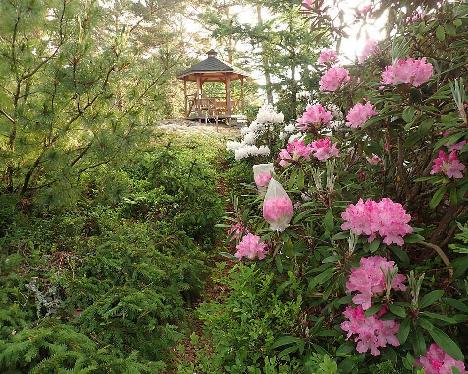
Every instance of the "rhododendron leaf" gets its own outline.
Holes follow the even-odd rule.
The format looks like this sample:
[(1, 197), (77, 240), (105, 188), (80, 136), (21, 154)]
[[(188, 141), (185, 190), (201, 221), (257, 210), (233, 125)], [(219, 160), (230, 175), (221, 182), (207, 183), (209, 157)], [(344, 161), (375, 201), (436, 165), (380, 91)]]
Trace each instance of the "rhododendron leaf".
[(452, 144), (456, 143), (462, 138), (463, 134), (457, 133), (455, 134), (453, 134), (446, 137), (443, 137), (436, 142), (433, 149), (434, 153), (436, 153), (438, 149), (447, 144)]
[(403, 250), (399, 247), (394, 246), (390, 246), (391, 251), (397, 256), (402, 263), (402, 264), (406, 266), (407, 265), (411, 262), (410, 261), (408, 254)]
[(219, 255), (226, 258), (233, 260), (236, 260), (237, 262), (237, 258), (233, 255), (227, 252), (220, 252)]
[(346, 343), (341, 344), (336, 351), (335, 355), (338, 356), (346, 356), (350, 353), (354, 351), (354, 349), (355, 349), (353, 344), (349, 342), (344, 342)]
[(379, 239), (375, 239), (370, 243), (368, 245), (368, 250), (372, 253), (376, 252), (379, 248), (381, 243), (381, 240)]
[(411, 322), (409, 318), (406, 318), (401, 322), (400, 327), (398, 332), (396, 335), (401, 345), (405, 343), (408, 337), (411, 326)]
[(449, 190), (449, 200), (451, 205), (454, 206), (458, 205), (457, 189), (453, 188)]
[(333, 267), (326, 270), (320, 274), (316, 276), (309, 281), (309, 286), (308, 284), (309, 291), (313, 290), (316, 286), (324, 283), (328, 281), (333, 276), (335, 272), (335, 268)]
[(332, 238), (333, 241), (343, 239), (348, 239), (349, 237), (349, 232), (340, 232), (338, 233), (333, 235)]
[(444, 25), (445, 30), (447, 34), (451, 36), (455, 36), (457, 34), (456, 27), (450, 24), (445, 24), (447, 25)]
[(331, 233), (332, 232), (334, 227), (333, 218), (333, 213), (331, 209), (325, 214), (324, 221), (323, 221), (325, 229), (329, 232)]
[(282, 336), (280, 337), (274, 341), (270, 348), (272, 350), (286, 345), (295, 344), (303, 345), (304, 343), (302, 339), (294, 336)]
[(454, 358), (454, 359), (462, 361), (464, 360), (464, 356), (457, 344), (444, 332), (436, 327), (434, 327), (430, 330), (427, 330), (433, 339), (446, 353)]
[(411, 243), (409, 244), (416, 243), (426, 240), (425, 239), (422, 235), (414, 233), (404, 237), (405, 244), (406, 243)]
[(419, 308), (425, 308), (431, 305), (435, 302), (437, 301), (443, 296), (444, 292), (443, 290), (434, 290), (425, 295), (421, 299), (419, 303)]
[(355, 362), (351, 358), (347, 357), (338, 364), (339, 373), (347, 374), (348, 373), (352, 372), (355, 366)]
[(411, 107), (407, 107), (402, 113), (402, 119), (407, 123), (413, 122), (411, 121), (413, 120), (415, 113), (415, 109)]
[[(411, 370), (413, 369), (414, 363), (414, 357), (408, 352), (404, 358), (402, 360), (403, 365), (406, 369)], [(401, 344), (403, 344), (402, 342)], [(401, 327), (400, 328), (401, 330)]]
[(394, 304), (390, 304), (389, 306), (390, 312), (397, 316), (402, 318), (406, 317), (406, 312), (404, 308), (400, 306)]
[(453, 23), (456, 27), (458, 27), (462, 25), (463, 23), (461, 19), (458, 18), (454, 20)]
[(413, 348), (415, 356), (420, 356), (426, 353), (427, 348), (425, 340), (423, 335), (420, 330), (416, 330), (416, 332), (415, 333), (411, 335), (413, 346)]
[(447, 186), (445, 185), (443, 185), (435, 192), (429, 204), (429, 207), (432, 209), (436, 208), (440, 203), (445, 195), (447, 191)]
[(275, 262), (277, 269), (279, 273), (283, 273), (283, 266), (280, 256), (275, 256)]
[(435, 313), (425, 311), (421, 313), (421, 314), (430, 318), (435, 319), (441, 320), (450, 324), (456, 324), (457, 322), (456, 320), (450, 317), (443, 315)]
[(440, 25), (439, 25), (436, 30), (436, 36), (440, 41), (444, 41), (446, 36), (446, 34), (444, 26)]
[(381, 306), (379, 303), (378, 305), (374, 305), (370, 307), (370, 308), (365, 311), (365, 316), (368, 317), (369, 317), (375, 314), (381, 310)]
[(464, 313), (467, 313), (468, 315), (468, 303), (465, 303), (459, 300), (451, 298), (444, 298), (444, 302), (445, 302), (454, 308)]
[(452, 374), (462, 374), (458, 368), (456, 367), (452, 367)]
[(304, 186), (304, 173), (301, 168), (298, 172), (296, 180), (296, 185), (298, 190), (302, 190)]

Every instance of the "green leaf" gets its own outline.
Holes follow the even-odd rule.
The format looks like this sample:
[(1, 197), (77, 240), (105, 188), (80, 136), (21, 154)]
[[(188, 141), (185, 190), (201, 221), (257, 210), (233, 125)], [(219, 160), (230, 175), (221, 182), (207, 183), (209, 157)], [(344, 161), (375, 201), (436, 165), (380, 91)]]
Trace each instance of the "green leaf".
[(453, 21), (453, 26), (454, 24), (457, 28), (458, 27), (462, 25), (462, 20), (458, 18)]
[(390, 311), (397, 316), (401, 317), (402, 318), (406, 317), (406, 312), (404, 308), (400, 306), (394, 304), (390, 304), (389, 307)]
[(447, 189), (446, 185), (443, 185), (436, 191), (431, 200), (429, 204), (430, 209), (434, 209), (439, 205), (446, 193)]
[(425, 295), (421, 299), (419, 303), (419, 308), (425, 308), (431, 305), (435, 302), (437, 301), (443, 296), (444, 292), (443, 290), (434, 290)]
[(411, 325), (410, 320), (409, 318), (405, 318), (400, 325), (400, 328), (397, 334), (397, 338), (398, 338), (401, 345), (403, 345), (406, 341), (408, 337)]
[(439, 25), (436, 30), (436, 36), (438, 40), (443, 41), (444, 41), (446, 36), (445, 33), (446, 33), (445, 30), (444, 26), (440, 25)]
[(422, 235), (414, 233), (414, 234), (409, 235), (404, 237), (405, 244), (406, 243), (411, 243), (409, 244), (416, 243), (426, 240), (425, 239)]
[(281, 258), (281, 256), (275, 256), (275, 262), (277, 269), (279, 273), (283, 273), (283, 266)]
[(349, 342), (344, 342), (346, 343), (341, 344), (336, 351), (335, 355), (338, 356), (346, 356), (350, 353), (354, 351), (355, 348), (353, 344)]
[(275, 349), (282, 346), (293, 344), (304, 344), (303, 340), (297, 337), (293, 336), (282, 336), (280, 337), (274, 341), (270, 348)]
[(332, 240), (335, 241), (335, 240), (348, 239), (349, 237), (349, 233), (347, 232), (340, 232), (332, 236)]
[(369, 245), (369, 251), (372, 253), (376, 252), (378, 250), (381, 243), (381, 240), (379, 239), (374, 239)]
[(333, 276), (335, 272), (335, 268), (333, 267), (328, 269), (311, 279), (308, 286), (309, 287), (309, 291), (313, 290), (316, 286), (320, 285), (328, 281)]
[(416, 356), (420, 356), (425, 354), (426, 352), (426, 343), (423, 335), (420, 330), (416, 330), (416, 331), (412, 336), (413, 348), (415, 355)]
[(373, 305), (373, 306), (366, 310), (365, 312), (365, 316), (368, 317), (369, 317), (375, 314), (380, 311), (381, 307), (381, 305)]
[(423, 315), (433, 319), (437, 319), (451, 324), (455, 324), (458, 322), (452, 318), (448, 316), (436, 313), (433, 313), (425, 311), (421, 313)]
[(390, 246), (390, 250), (395, 254), (404, 265), (408, 265), (410, 262), (410, 260), (408, 254), (404, 250), (399, 247), (394, 246)]
[(464, 361), (464, 356), (457, 344), (444, 332), (436, 327), (434, 327), (430, 330), (427, 330), (435, 342), (448, 354), (457, 360)]
[(334, 226), (333, 217), (333, 213), (331, 209), (329, 209), (326, 214), (324, 218), (324, 226), (327, 231), (331, 233), (333, 230)]
[(407, 123), (413, 122), (411, 121), (413, 120), (415, 113), (415, 109), (411, 107), (407, 107), (403, 110), (402, 115), (402, 119)]

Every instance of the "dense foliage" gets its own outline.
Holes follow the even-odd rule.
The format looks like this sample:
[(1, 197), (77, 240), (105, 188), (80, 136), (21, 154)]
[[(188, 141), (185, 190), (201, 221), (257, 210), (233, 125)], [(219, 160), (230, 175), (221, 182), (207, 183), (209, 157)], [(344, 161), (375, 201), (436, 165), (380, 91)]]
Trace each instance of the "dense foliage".
[[(211, 369), (205, 372), (257, 373), (422, 373), (461, 373), (468, 343), (464, 330), (468, 319), (466, 279), (468, 266), (466, 242), (467, 142), (466, 97), (463, 77), (466, 77), (466, 6), (460, 3), (436, 5), (428, 3), (424, 11), (409, 4), (407, 8), (389, 8), (395, 24), (391, 37), (379, 43), (370, 40), (358, 63), (341, 65), (335, 52), (326, 50), (319, 58), (322, 74), (320, 85), (311, 92), (311, 103), (295, 124), (281, 124), (281, 117), (270, 108), (263, 109), (253, 124), (245, 130), (241, 142), (228, 142), (228, 149), (234, 153), (233, 167), (242, 172), (246, 166), (253, 167), (249, 184), (239, 185), (228, 219), (229, 235), (238, 265), (219, 280), (231, 290), (218, 301), (203, 304), (198, 311), (212, 340)], [(312, 21), (321, 10), (321, 2), (304, 1)], [(383, 2), (364, 12), (382, 12), (389, 9)]]

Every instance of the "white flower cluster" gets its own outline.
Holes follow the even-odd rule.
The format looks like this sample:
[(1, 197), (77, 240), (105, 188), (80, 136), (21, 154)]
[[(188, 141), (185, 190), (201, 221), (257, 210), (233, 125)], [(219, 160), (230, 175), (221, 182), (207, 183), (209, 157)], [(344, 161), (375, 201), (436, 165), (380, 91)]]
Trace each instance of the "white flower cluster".
[(235, 154), (235, 159), (238, 160), (253, 156), (267, 156), (271, 153), (269, 147), (265, 145), (257, 146), (255, 144), (258, 138), (267, 131), (270, 125), (284, 122), (284, 114), (275, 112), (272, 106), (267, 105), (260, 108), (256, 120), (254, 121), (248, 126), (241, 129), (242, 140), (240, 142), (232, 141), (227, 142), (226, 146), (228, 151), (233, 151)]
[(296, 125), (293, 123), (286, 125), (283, 130), (279, 134), (280, 139), (283, 140), (287, 139), (289, 134), (290, 134), (294, 133), (297, 129), (296, 130)]
[(260, 108), (258, 113), (257, 115), (256, 122), (260, 124), (267, 123), (280, 123), (284, 122), (284, 117), (283, 113), (279, 112), (276, 112), (272, 105), (265, 105)]

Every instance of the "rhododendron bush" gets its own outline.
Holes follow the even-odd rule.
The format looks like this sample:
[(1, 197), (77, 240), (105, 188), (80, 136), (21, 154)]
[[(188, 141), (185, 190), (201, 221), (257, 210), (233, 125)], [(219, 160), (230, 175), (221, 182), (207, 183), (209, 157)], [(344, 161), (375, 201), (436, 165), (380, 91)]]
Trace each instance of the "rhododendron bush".
[[(389, 37), (379, 42), (368, 40), (355, 62), (348, 62), (332, 49), (318, 51), (314, 67), (322, 76), (295, 122), (283, 123), (276, 116), (265, 121), (271, 124), (251, 145), (268, 146), (269, 154), (242, 158), (241, 162), (252, 165), (255, 174), (236, 201), (228, 218), (246, 229), (239, 239), (236, 255), (242, 263), (232, 273), (251, 267), (270, 275), (275, 297), (285, 301), (300, 300), (301, 313), (295, 317), (294, 327), (276, 332), (275, 339), (233, 343), (230, 353), (223, 352), (224, 362), (248, 362), (252, 365), (272, 357), (279, 362), (296, 363), (305, 373), (310, 361), (321, 355), (333, 360), (339, 373), (464, 373), (468, 342), (465, 325), (468, 320), (467, 274), (468, 262), (466, 219), (468, 128), (465, 86), (467, 49), (465, 16), (468, 7), (458, 2), (419, 2), (399, 2), (396, 7), (377, 1), (363, 11), (357, 12), (358, 23), (389, 12)], [(326, 22), (324, 1), (302, 3), (310, 22)], [(255, 354), (251, 358), (234, 353), (246, 343)], [(258, 171), (261, 164), (268, 164), (267, 174), (261, 175)], [(233, 318), (233, 326), (247, 323)], [(268, 192), (258, 194), (254, 184)], [(275, 332), (273, 318), (268, 323)], [(243, 298), (241, 292), (230, 296)]]

